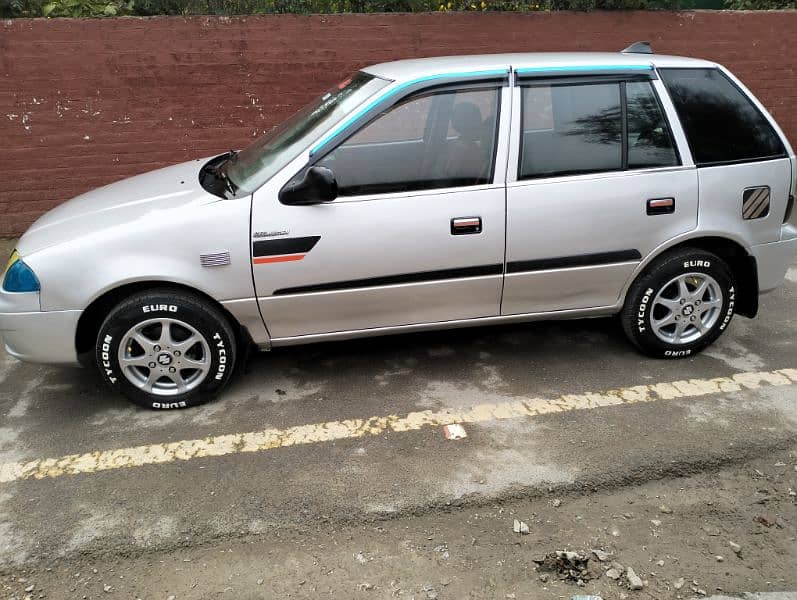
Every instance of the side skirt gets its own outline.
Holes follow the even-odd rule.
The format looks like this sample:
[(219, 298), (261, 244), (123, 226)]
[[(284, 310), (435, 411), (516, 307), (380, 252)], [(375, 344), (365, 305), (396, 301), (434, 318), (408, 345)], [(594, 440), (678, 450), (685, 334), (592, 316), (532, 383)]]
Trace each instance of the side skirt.
[(468, 319), (364, 329), (289, 337), (271, 338), (271, 347), (290, 346), (322, 342), (343, 340), (418, 332), (484, 326), (528, 322), (546, 320), (562, 320), (611, 316), (619, 312), (620, 306), (606, 306), (586, 309), (579, 309), (487, 317)]

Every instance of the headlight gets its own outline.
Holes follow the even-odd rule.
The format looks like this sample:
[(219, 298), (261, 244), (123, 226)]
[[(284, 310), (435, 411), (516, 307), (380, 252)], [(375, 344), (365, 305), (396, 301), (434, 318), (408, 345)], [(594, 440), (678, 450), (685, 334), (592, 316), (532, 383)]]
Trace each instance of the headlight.
[(7, 292), (37, 292), (41, 289), (38, 279), (28, 265), (24, 263), (15, 250), (11, 256), (6, 266), (2, 289)]
[(15, 250), (14, 250), (11, 255), (3, 271), (4, 275), (12, 265), (19, 259), (19, 255), (17, 251)]

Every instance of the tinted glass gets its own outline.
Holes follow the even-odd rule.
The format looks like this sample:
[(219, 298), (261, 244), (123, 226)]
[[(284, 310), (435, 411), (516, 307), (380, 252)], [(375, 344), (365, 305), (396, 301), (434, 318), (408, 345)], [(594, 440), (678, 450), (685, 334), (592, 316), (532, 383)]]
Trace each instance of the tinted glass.
[(391, 108), (364, 127), (320, 160), (318, 164), (332, 169), (338, 183), (339, 195), (346, 196), (485, 184), (492, 180), (499, 102), (499, 89), (485, 88), (434, 93), (412, 97)]
[(617, 170), (622, 170), (622, 118), (620, 106), (620, 87), (618, 83), (524, 87), (523, 91), (522, 130), (520, 178), (538, 177)]
[(668, 125), (650, 82), (626, 82), (627, 121), (628, 125), (628, 169), (672, 166), (680, 164)]
[(434, 96), (429, 95), (396, 107), (393, 111), (386, 114), (352, 136), (346, 143), (351, 144), (359, 144), (419, 141), (423, 141), (426, 125), (428, 121)]
[(726, 76), (716, 69), (661, 69), (660, 74), (670, 94), (685, 131), (695, 162), (700, 165), (754, 160), (785, 155), (784, 147), (766, 118), (752, 103)]

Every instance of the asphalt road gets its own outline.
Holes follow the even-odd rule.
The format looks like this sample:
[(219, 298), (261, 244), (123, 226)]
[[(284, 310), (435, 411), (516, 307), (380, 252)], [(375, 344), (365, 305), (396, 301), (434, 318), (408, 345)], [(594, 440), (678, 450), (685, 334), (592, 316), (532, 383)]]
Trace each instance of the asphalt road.
[[(797, 450), (768, 452), (764, 457), (718, 470), (596, 492), (567, 494), (560, 497), (496, 500), (485, 506), (455, 506), (418, 516), (346, 525), (324, 524), (307, 533), (276, 531), (165, 551), (74, 558), (0, 572), (0, 597), (10, 600), (116, 600), (227, 600), (316, 599), (393, 600), (504, 599), (627, 600), (696, 598), (713, 594), (712, 600), (797, 600), (797, 501)], [(559, 549), (577, 553), (586, 568), (575, 572), (550, 568), (539, 560)], [(643, 589), (629, 590), (628, 573), (633, 569)], [(528, 526), (528, 534), (514, 532), (516, 520)]]
[[(635, 353), (613, 319), (542, 323), (412, 335), (277, 350), (256, 356), (218, 402), (188, 411), (161, 413), (138, 409), (107, 390), (92, 371), (22, 364), (0, 353), (0, 466), (7, 478), (0, 481), (0, 569), (63, 557), (130, 556), (282, 531), (294, 535), (392, 517), (433, 514), (446, 505), (477, 507), (503, 500), (610, 490), (670, 476), (683, 476), (760, 457), (793, 447), (797, 439), (797, 312), (797, 268), (791, 268), (785, 287), (763, 297), (759, 318), (753, 320), (737, 317), (721, 340), (702, 355), (677, 361), (652, 360)], [(442, 426), (453, 413), (468, 434), (465, 439), (446, 439)], [(80, 460), (40, 462), (80, 454)]]

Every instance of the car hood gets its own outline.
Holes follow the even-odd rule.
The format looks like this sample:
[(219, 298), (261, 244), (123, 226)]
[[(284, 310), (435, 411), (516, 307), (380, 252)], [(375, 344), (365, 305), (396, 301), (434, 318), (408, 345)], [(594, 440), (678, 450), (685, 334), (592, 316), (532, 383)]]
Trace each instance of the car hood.
[(91, 191), (66, 202), (47, 212), (35, 222), (20, 239), (17, 248), (22, 256), (102, 230), (132, 224), (138, 220), (144, 227), (148, 219), (173, 217), (166, 212), (192, 205), (221, 201), (221, 199), (205, 191), (199, 183), (199, 172), (208, 159), (201, 159), (175, 165), (129, 178)]

